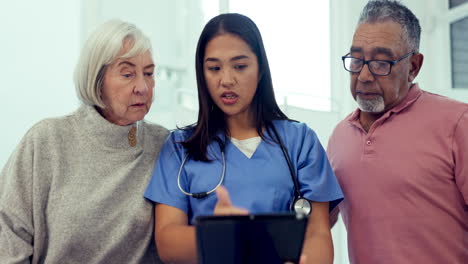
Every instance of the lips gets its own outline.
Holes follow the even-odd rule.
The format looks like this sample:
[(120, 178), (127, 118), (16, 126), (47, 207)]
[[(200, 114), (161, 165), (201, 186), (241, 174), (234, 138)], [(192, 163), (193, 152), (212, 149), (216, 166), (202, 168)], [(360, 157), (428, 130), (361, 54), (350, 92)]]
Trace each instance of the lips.
[(136, 107), (141, 107), (145, 106), (145, 103), (134, 103), (136, 104), (132, 104), (131, 106)]
[(364, 99), (374, 98), (376, 97), (380, 97), (383, 96), (379, 93), (375, 92), (356, 92), (356, 96), (358, 96)]
[(225, 92), (221, 94), (221, 99), (223, 103), (227, 105), (231, 105), (236, 103), (239, 97), (236, 93), (232, 92)]

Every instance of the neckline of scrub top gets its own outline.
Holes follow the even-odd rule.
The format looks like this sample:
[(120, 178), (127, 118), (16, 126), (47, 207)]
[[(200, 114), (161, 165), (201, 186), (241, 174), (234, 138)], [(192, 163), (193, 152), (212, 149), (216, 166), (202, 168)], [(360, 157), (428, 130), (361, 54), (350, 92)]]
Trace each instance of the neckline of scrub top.
[(239, 150), (249, 159), (251, 158), (256, 151), (261, 142), (261, 137), (257, 136), (257, 137), (250, 138), (242, 140), (239, 140), (231, 137), (230, 139), (234, 146)]

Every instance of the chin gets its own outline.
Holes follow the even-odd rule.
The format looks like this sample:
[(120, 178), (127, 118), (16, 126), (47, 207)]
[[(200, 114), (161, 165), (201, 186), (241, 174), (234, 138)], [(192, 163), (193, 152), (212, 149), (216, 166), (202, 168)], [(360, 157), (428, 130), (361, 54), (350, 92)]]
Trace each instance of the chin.
[(384, 97), (379, 96), (373, 99), (362, 99), (362, 98), (358, 96), (356, 101), (358, 104), (359, 109), (364, 112), (366, 112), (378, 114), (384, 112), (385, 108), (385, 104), (383, 98)]
[(232, 109), (220, 108), (221, 110), (224, 114), (224, 115), (229, 116), (234, 116), (239, 114), (241, 112), (236, 109)]
[(129, 121), (130, 119), (132, 123), (142, 120), (143, 120), (146, 115), (147, 114), (144, 114), (140, 115), (136, 115), (129, 118)]

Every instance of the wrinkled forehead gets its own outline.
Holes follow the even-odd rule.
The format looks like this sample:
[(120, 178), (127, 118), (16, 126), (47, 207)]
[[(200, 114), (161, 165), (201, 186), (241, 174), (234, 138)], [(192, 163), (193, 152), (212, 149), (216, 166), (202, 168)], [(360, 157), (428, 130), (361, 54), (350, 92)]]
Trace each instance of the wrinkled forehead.
[(370, 56), (380, 54), (387, 55), (391, 57), (404, 52), (407, 47), (407, 43), (404, 37), (403, 30), (400, 24), (390, 21), (386, 21), (388, 22), (363, 23), (358, 26), (354, 34), (352, 45), (349, 52), (359, 52)]

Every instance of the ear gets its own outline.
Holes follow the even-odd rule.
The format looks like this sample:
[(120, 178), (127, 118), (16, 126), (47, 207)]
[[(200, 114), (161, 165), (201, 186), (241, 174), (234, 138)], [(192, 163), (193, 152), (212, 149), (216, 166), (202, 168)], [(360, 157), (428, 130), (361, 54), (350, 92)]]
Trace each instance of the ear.
[(412, 56), (411, 55), (410, 62), (411, 64), (409, 73), (408, 78), (408, 82), (413, 82), (413, 81), (417, 76), (422, 66), (424, 58), (423, 54), (419, 53), (417, 53)]

